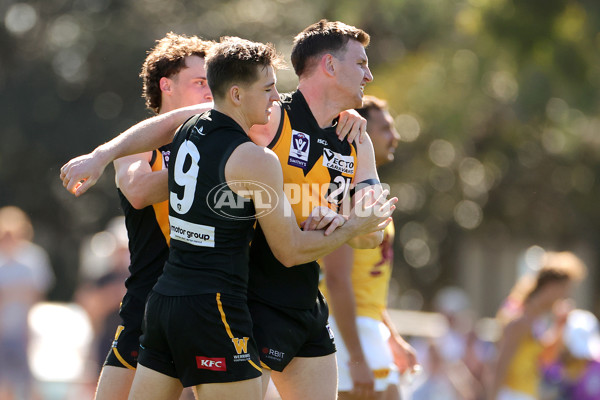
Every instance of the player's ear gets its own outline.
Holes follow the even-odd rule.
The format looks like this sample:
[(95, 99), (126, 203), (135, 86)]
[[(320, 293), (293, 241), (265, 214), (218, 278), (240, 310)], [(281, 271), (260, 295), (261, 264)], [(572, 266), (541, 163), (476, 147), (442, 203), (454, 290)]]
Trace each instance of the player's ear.
[(231, 86), (228, 92), (229, 96), (231, 100), (234, 104), (239, 106), (241, 104), (242, 90), (238, 85), (235, 85)]
[(331, 76), (335, 75), (336, 65), (336, 60), (334, 56), (332, 55), (327, 53), (322, 56), (320, 61), (320, 65), (321, 69), (326, 73), (324, 74)]
[(162, 77), (159, 82), (159, 86), (161, 91), (166, 93), (170, 93), (171, 91), (171, 81), (169, 78), (163, 77)]

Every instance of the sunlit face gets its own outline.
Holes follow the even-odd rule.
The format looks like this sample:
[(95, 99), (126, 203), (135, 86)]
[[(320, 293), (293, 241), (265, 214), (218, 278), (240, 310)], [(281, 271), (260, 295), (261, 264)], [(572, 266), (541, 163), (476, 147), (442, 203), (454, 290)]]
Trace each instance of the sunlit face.
[(169, 87), (169, 91), (163, 90), (163, 106), (161, 109), (163, 112), (182, 107), (213, 101), (212, 95), (207, 82), (206, 76), (205, 59), (197, 56), (190, 56), (185, 59), (186, 67), (182, 68), (178, 73), (168, 78)]
[(242, 96), (242, 109), (246, 120), (250, 126), (255, 125), (263, 125), (267, 123), (271, 112), (272, 107), (274, 102), (279, 100), (279, 94), (275, 86), (276, 82), (275, 72), (272, 66), (266, 67), (259, 67), (258, 75), (259, 79), (250, 85), (244, 86), (240, 86), (240, 92)]
[(390, 162), (394, 160), (394, 153), (399, 141), (400, 137), (394, 125), (394, 120), (388, 111), (375, 108), (369, 110), (367, 121), (367, 130), (372, 140), (375, 154), (376, 162), (377, 166)]
[(355, 40), (349, 40), (344, 49), (340, 50), (339, 54), (335, 57), (336, 77), (340, 96), (348, 101), (346, 108), (356, 108), (361, 107), (364, 93), (364, 88), (367, 83), (372, 81), (373, 77), (368, 66), (368, 60), (365, 49), (361, 43)]

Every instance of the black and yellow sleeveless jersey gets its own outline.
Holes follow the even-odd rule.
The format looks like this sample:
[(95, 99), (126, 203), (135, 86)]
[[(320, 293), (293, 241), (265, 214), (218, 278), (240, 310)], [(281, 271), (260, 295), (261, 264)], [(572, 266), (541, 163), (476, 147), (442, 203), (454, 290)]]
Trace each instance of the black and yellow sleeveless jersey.
[[(293, 208), (298, 224), (307, 218), (314, 206), (327, 206), (335, 210), (348, 195), (350, 186), (353, 184), (357, 163), (356, 145), (338, 139), (333, 126), (324, 129), (320, 128), (302, 94), (297, 90), (294, 94), (281, 94), (282, 116), (278, 132), (269, 147), (277, 154), (282, 167), (285, 193)], [(319, 266), (317, 261), (286, 269), (275, 257), (269, 247), (262, 230), (257, 226), (250, 252), (250, 271), (248, 293), (250, 298), (280, 306), (305, 309), (313, 308), (318, 294)]]
[(232, 192), (225, 178), (225, 166), (232, 152), (240, 145), (251, 140), (233, 119), (215, 109), (189, 119), (176, 133), (171, 148), (171, 158), (168, 176), (169, 197), (170, 252), (162, 274), (153, 290), (166, 296), (185, 296), (220, 292), (246, 299), (248, 273), (249, 243), (254, 230), (255, 210), (253, 202)]
[[(122, 208), (124, 213), (129, 242), (130, 260), (129, 270), (130, 274), (125, 283), (128, 293), (143, 301), (161, 274), (168, 255), (169, 234), (168, 213), (168, 201), (155, 204), (139, 210), (134, 208), (119, 188), (118, 191)], [(153, 151), (150, 163), (152, 171), (159, 171), (167, 168), (170, 155), (170, 144)]]

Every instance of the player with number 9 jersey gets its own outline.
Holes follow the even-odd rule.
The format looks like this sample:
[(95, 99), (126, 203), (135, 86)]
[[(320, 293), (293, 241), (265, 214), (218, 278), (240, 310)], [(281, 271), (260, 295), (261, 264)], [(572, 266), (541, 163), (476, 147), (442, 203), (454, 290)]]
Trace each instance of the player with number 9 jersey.
[[(175, 296), (214, 293), (215, 289), (245, 299), (248, 268), (248, 246), (253, 230), (255, 210), (252, 201), (239, 196), (227, 186), (224, 174), (224, 162), (239, 145), (251, 141), (232, 120), (213, 110), (189, 121), (177, 136), (172, 144), (173, 164), (169, 171), (169, 217), (171, 236), (171, 247), (168, 260), (154, 290), (164, 295)], [(218, 123), (228, 127), (218, 133), (218, 139), (210, 130), (212, 125)], [(213, 210), (220, 208), (220, 213)]]
[[(179, 378), (185, 387), (202, 383), (229, 382), (254, 378), (260, 376), (258, 353), (248, 328), (251, 323), (246, 304), (246, 285), (248, 270), (248, 248), (253, 230), (255, 210), (251, 200), (243, 198), (230, 189), (225, 178), (225, 164), (234, 150), (242, 144), (251, 141), (234, 120), (214, 109), (188, 120), (177, 133), (171, 146), (171, 164), (168, 175), (171, 248), (163, 272), (148, 298), (146, 318), (144, 320), (140, 359), (141, 364), (169, 376)], [(171, 339), (165, 342), (154, 332), (167, 332)], [(179, 343), (189, 343), (185, 347), (171, 348), (173, 337)], [(216, 322), (221, 328), (205, 324), (207, 318)], [(202, 354), (185, 354), (192, 349), (202, 349)], [(189, 365), (189, 357), (196, 357), (196, 365)], [(189, 329), (181, 325), (182, 321), (189, 321)], [(173, 359), (166, 363), (166, 354)]]

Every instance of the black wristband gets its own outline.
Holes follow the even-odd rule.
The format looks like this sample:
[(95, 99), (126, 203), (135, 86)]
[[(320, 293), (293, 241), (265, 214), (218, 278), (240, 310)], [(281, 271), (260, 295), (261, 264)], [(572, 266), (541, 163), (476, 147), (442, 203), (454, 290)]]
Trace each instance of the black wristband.
[(355, 187), (350, 190), (350, 199), (353, 195), (354, 197), (355, 192), (360, 190), (366, 187), (380, 184), (380, 180), (371, 178), (360, 182), (355, 185)]

